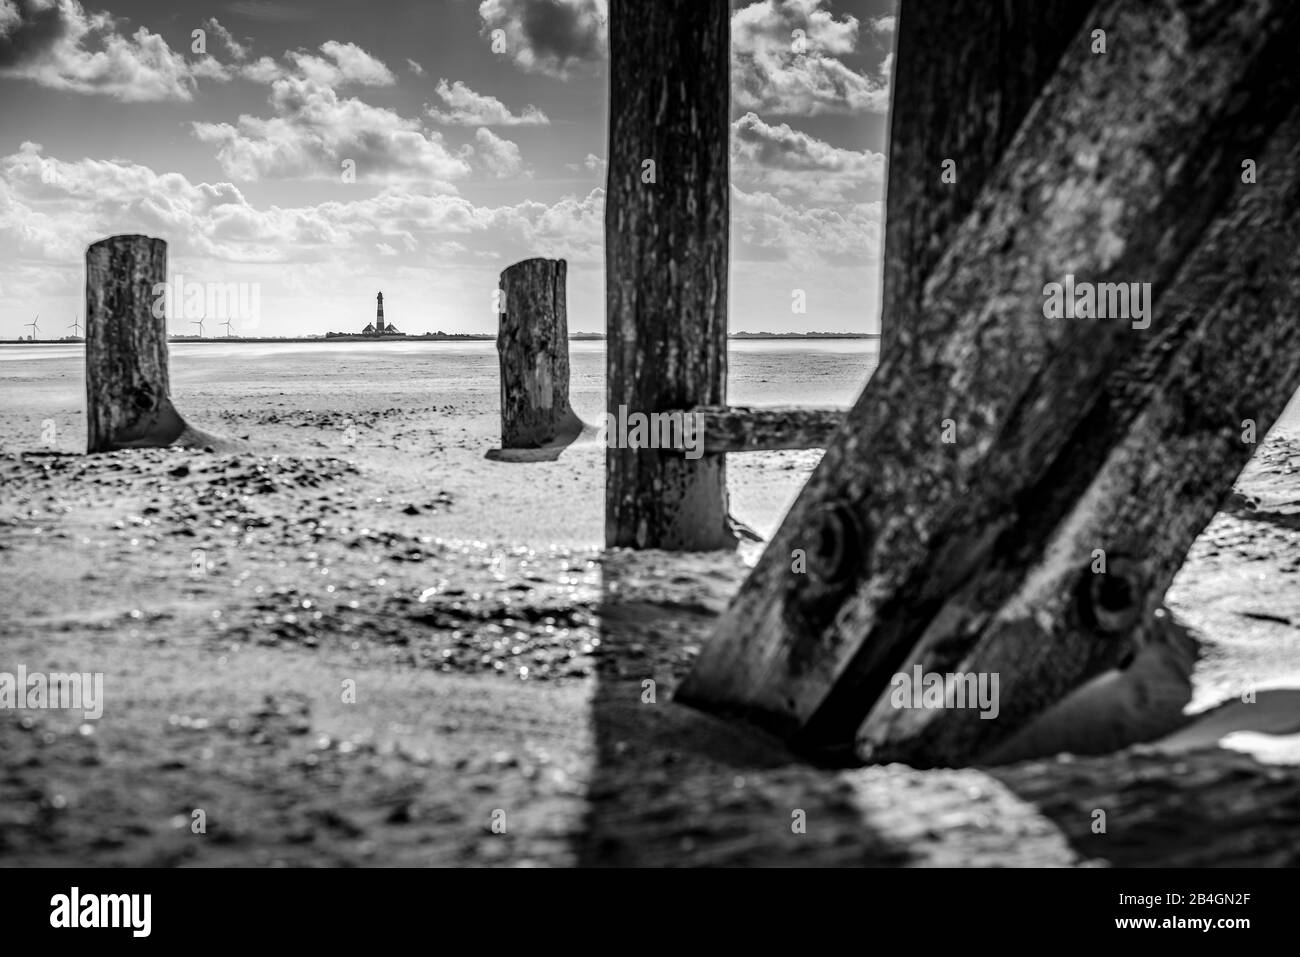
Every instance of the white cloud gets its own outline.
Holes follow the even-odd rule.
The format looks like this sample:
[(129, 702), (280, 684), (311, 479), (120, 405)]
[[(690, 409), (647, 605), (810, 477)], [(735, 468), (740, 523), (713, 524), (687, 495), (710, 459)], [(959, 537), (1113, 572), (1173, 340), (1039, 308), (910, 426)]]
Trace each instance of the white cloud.
[(812, 115), (848, 112), (887, 112), (889, 104), (887, 78), (856, 72), (836, 58), (856, 51), (860, 21), (848, 14), (841, 19), (823, 8), (823, 0), (763, 0), (738, 9), (732, 16), (732, 46), (733, 52), (732, 91), (733, 105), (740, 109), (787, 115)]
[(240, 75), (254, 82), (268, 85), (286, 74), (284, 68), (269, 56), (262, 56), (256, 61), (246, 64), (240, 68)]
[(429, 108), (428, 115), (435, 122), (449, 125), (488, 126), (544, 125), (549, 123), (549, 118), (535, 106), (527, 105), (520, 114), (512, 114), (500, 100), (489, 95), (476, 93), (460, 80), (450, 84), (444, 79), (440, 79), (435, 91), (449, 109)]
[(531, 201), (498, 207), (478, 206), (461, 196), (392, 186), (371, 197), (299, 207), (254, 207), (233, 183), (192, 183), (180, 173), (157, 173), (145, 166), (119, 161), (82, 159), (73, 163), (45, 156), (40, 144), (26, 142), (18, 152), (0, 158), (0, 262), (17, 257), (79, 264), (87, 245), (109, 234), (141, 232), (167, 239), (177, 255), (226, 263), (350, 263), (369, 248), (389, 260), (379, 243), (418, 259), (437, 244), (460, 239), (469, 253), (538, 250), (532, 254), (566, 256), (576, 260), (599, 261), (603, 242), (603, 190), (595, 189), (585, 198), (566, 197), (552, 204)]
[(409, 58), (406, 61), (409, 71), (416, 76), (422, 76), (426, 73), (423, 67), (419, 62)]
[(297, 68), (299, 74), (307, 79), (323, 85), (334, 87), (349, 84), (373, 86), (390, 86), (397, 81), (386, 65), (353, 43), (342, 43), (332, 40), (324, 43), (319, 48), (326, 56), (320, 57), (299, 51), (290, 51), (285, 55)]
[(496, 178), (508, 178), (532, 175), (524, 172), (521, 153), (517, 144), (496, 135), (485, 127), (479, 127), (475, 132), (475, 147), (465, 146), (466, 154), (475, 154), (484, 168)]
[(245, 180), (296, 178), (339, 179), (345, 161), (353, 161), (357, 181), (414, 178), (431, 181), (450, 192), (450, 182), (471, 172), (467, 163), (447, 150), (439, 133), (422, 131), (418, 122), (354, 98), (341, 98), (330, 86), (316, 80), (297, 76), (282, 76), (273, 81), (269, 100), (275, 115), (266, 119), (242, 114), (234, 124), (198, 122), (191, 124), (197, 139), (217, 146), (217, 156), (227, 177)]
[(731, 191), (732, 235), (732, 255), (738, 260), (778, 261), (791, 260), (802, 265), (858, 266), (879, 267), (882, 209), (879, 201), (829, 207), (802, 207), (765, 192), (746, 192), (733, 186)]
[(732, 124), (731, 165), (733, 181), (745, 188), (769, 192), (805, 203), (826, 203), (859, 201), (866, 198), (867, 188), (874, 186), (877, 196), (884, 181), (885, 159), (883, 153), (842, 149), (815, 138), (786, 124), (770, 125), (753, 113), (747, 113)]
[(210, 18), (204, 25), (205, 29), (217, 36), (233, 59), (240, 62), (247, 58), (249, 51), (248, 46), (237, 41), (226, 27), (221, 24), (214, 18)]
[(170, 47), (161, 36), (141, 27), (128, 36), (119, 32), (117, 22), (109, 13), (89, 12), (76, 0), (0, 0), (0, 77), (25, 79), (46, 87), (79, 93), (108, 96), (126, 102), (191, 101), (197, 79), (225, 80), (229, 77), (228, 69), (209, 55), (192, 62)]
[(479, 7), (483, 35), (491, 39), (498, 37), (505, 43), (502, 55), (508, 56), (521, 70), (563, 78), (575, 73), (586, 72), (607, 57), (608, 0), (482, 0)]

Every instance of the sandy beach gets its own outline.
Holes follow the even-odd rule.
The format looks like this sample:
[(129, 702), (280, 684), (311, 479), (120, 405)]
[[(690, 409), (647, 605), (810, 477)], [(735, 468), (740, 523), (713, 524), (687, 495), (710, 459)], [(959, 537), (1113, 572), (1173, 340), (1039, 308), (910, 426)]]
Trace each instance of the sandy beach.
[[(72, 711), (0, 711), (0, 861), (7, 865), (1035, 865), (1298, 865), (1300, 858), (1300, 410), (1294, 400), (1188, 558), (1168, 605), (1201, 642), (1184, 727), (1158, 742), (1104, 754), (1045, 754), (986, 769), (814, 768), (760, 732), (673, 704), (672, 695), (763, 546), (699, 555), (602, 550), (603, 446), (578, 443), (554, 462), (508, 463), (485, 459), (499, 435), (496, 357), (491, 344), (410, 346), (172, 347), (172, 398), (194, 426), (246, 443), (238, 453), (167, 449), (85, 456), (83, 361), (77, 346), (0, 358), (0, 670), (103, 672), (104, 713), (97, 721)], [(732, 402), (848, 404), (875, 363), (872, 353), (760, 344), (732, 359)], [(809, 450), (729, 456), (732, 513), (766, 537), (821, 455)], [(574, 344), (573, 407), (589, 423), (604, 410), (603, 356), (599, 344)]]

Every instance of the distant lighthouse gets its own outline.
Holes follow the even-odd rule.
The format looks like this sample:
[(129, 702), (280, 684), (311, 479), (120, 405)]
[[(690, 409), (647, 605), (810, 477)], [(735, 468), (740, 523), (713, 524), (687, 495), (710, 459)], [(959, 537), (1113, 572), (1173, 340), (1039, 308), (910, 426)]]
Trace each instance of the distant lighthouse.
[(383, 294), (379, 291), (377, 298), (376, 316), (373, 323), (368, 323), (361, 332), (362, 336), (372, 337), (399, 336), (403, 335), (395, 326), (386, 322), (384, 315)]

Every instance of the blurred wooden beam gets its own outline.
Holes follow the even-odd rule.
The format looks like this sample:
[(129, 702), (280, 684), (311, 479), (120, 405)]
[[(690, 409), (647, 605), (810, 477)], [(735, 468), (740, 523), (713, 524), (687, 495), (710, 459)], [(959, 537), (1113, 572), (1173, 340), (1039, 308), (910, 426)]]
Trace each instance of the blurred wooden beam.
[(829, 408), (720, 406), (698, 408), (690, 411), (697, 415), (698, 429), (703, 438), (703, 450), (705, 455), (742, 452), (825, 448), (843, 422), (847, 410)]

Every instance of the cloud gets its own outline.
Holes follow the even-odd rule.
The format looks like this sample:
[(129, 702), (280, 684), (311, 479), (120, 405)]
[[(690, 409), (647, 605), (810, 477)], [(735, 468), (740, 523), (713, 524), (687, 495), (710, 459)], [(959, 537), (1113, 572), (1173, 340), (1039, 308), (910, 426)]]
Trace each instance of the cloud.
[(223, 80), (230, 76), (227, 69), (210, 56), (190, 62), (180, 53), (172, 50), (163, 38), (143, 27), (126, 37), (119, 32), (117, 21), (107, 13), (89, 13), (75, 0), (0, 0), (0, 76), (24, 79), (49, 88), (110, 97), (126, 102), (191, 101), (197, 78)]
[(748, 189), (756, 189), (804, 202), (848, 202), (866, 198), (868, 186), (883, 186), (886, 162), (884, 154), (838, 148), (784, 124), (770, 125), (753, 113), (747, 113), (732, 124), (731, 149), (731, 166), (733, 181)]
[(341, 176), (345, 161), (353, 161), (357, 180), (388, 180), (411, 178), (431, 183), (443, 191), (455, 191), (448, 183), (471, 172), (465, 160), (448, 151), (439, 133), (422, 131), (420, 124), (388, 109), (372, 106), (356, 98), (342, 98), (327, 84), (303, 76), (281, 76), (273, 81), (269, 99), (274, 115), (266, 119), (242, 114), (234, 124), (194, 122), (191, 129), (199, 140), (217, 146), (217, 157), (227, 177), (248, 181), (295, 178), (333, 179)]
[(445, 110), (434, 107), (428, 109), (428, 116), (435, 122), (449, 125), (484, 126), (546, 125), (550, 122), (548, 117), (534, 105), (525, 106), (521, 114), (512, 114), (502, 101), (492, 96), (477, 93), (460, 81), (450, 84), (444, 79), (440, 79), (435, 92), (450, 109)]
[(423, 76), (425, 73), (423, 66), (418, 62), (408, 57), (406, 61), (409, 71), (416, 76)]
[(466, 154), (475, 154), (484, 168), (495, 177), (500, 178), (531, 176), (531, 173), (524, 174), (522, 157), (518, 146), (513, 142), (497, 136), (484, 126), (475, 130), (475, 146), (465, 148)]
[(608, 0), (483, 0), (479, 7), (483, 35), (503, 41), (505, 54), (522, 70), (562, 78), (577, 73), (588, 72), (607, 57)]
[(285, 55), (296, 67), (299, 75), (317, 83), (332, 87), (350, 84), (373, 86), (391, 86), (397, 81), (386, 65), (353, 43), (342, 43), (332, 40), (324, 42), (319, 48), (326, 57), (320, 57), (299, 51), (290, 51)]
[(834, 147), (803, 132), (792, 129), (788, 124), (769, 125), (751, 111), (732, 123), (733, 153), (741, 162), (764, 167), (788, 170), (846, 173), (879, 183), (883, 181), (883, 153), (860, 152)]
[(375, 252), (376, 261), (393, 259), (380, 244), (419, 263), (431, 248), (447, 250), (453, 241), (468, 255), (502, 251), (561, 256), (597, 264), (603, 255), (603, 190), (595, 189), (586, 198), (566, 197), (552, 204), (531, 201), (497, 207), (479, 206), (457, 195), (392, 186), (371, 197), (299, 207), (255, 207), (233, 183), (193, 183), (180, 173), (159, 173), (136, 163), (86, 159), (68, 162), (45, 156), (39, 144), (25, 142), (17, 153), (0, 158), (0, 265), (15, 257), (79, 264), (87, 245), (110, 234), (140, 232), (166, 239), (175, 255), (217, 263), (350, 264)]
[(247, 45), (239, 43), (225, 27), (214, 18), (210, 18), (204, 25), (205, 29), (217, 36), (233, 59), (237, 61), (242, 61), (246, 59), (249, 51)]
[(739, 109), (787, 115), (811, 115), (852, 112), (887, 112), (889, 105), (887, 77), (857, 72), (836, 58), (856, 51), (860, 22), (849, 14), (840, 19), (823, 7), (823, 0), (762, 0), (737, 10), (731, 18), (733, 55), (732, 88), (733, 105)]
[(596, 173), (602, 178), (606, 175), (607, 167), (607, 161), (593, 154), (588, 153), (584, 161), (584, 166), (590, 171)]
[[(568, 259), (571, 267), (570, 316), (584, 328), (600, 327), (603, 304), (599, 280), (604, 254), (604, 189), (547, 202), (480, 205), (462, 196), (394, 182), (370, 196), (340, 189), (340, 199), (293, 207), (255, 204), (230, 182), (204, 183), (123, 160), (61, 160), (28, 141), (15, 153), (0, 157), (0, 280), (7, 291), (22, 290), (0, 307), (17, 334), (17, 302), (30, 313), (61, 297), (73, 303), (80, 294), (85, 248), (106, 235), (138, 232), (167, 240), (170, 268), (202, 281), (260, 281), (264, 286), (265, 334), (309, 333), (332, 329), (358, 330), (373, 313), (373, 289), (383, 288), (394, 318), (405, 331), (441, 328), (495, 328), (486, 308), (499, 264), (533, 256)], [(732, 188), (733, 314), (769, 329), (791, 328), (789, 289), (808, 289), (811, 321), (833, 329), (859, 312), (867, 322), (874, 307), (882, 215), (880, 202), (806, 204), (765, 190)], [(439, 304), (435, 311), (422, 310), (419, 304), (431, 299)]]
[(873, 32), (878, 35), (891, 34), (895, 32), (896, 28), (896, 15), (886, 15), (876, 18), (871, 21), (871, 27)]
[(254, 62), (245, 64), (240, 69), (240, 75), (256, 83), (269, 85), (277, 79), (287, 75), (287, 70), (269, 56), (263, 56)]
[(805, 267), (812, 265), (851, 266), (879, 268), (882, 203), (876, 201), (830, 207), (796, 205), (767, 192), (747, 192), (733, 186), (731, 192), (732, 254), (739, 261), (791, 261)]

